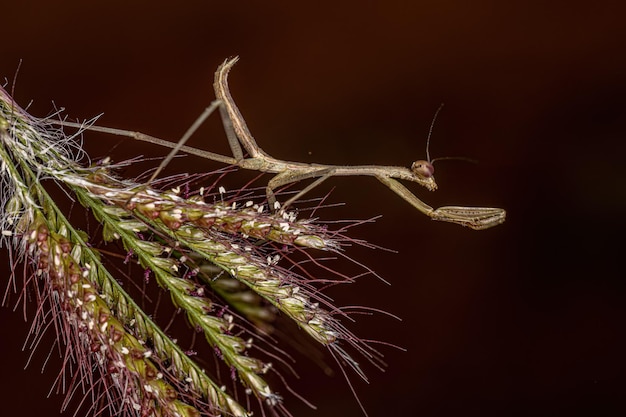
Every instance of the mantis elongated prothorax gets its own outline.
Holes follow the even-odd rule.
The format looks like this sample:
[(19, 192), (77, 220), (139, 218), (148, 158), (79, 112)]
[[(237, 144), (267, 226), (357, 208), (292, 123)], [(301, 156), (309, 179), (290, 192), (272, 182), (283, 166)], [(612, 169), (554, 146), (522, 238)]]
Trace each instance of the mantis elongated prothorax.
[[(137, 132), (66, 122), (55, 122), (63, 125), (128, 137), (173, 149), (148, 181), (152, 181), (177, 152), (181, 151), (218, 162), (235, 165), (241, 168), (275, 174), (267, 184), (266, 190), (269, 206), (285, 208), (330, 177), (337, 176), (373, 176), (421, 212), (435, 220), (459, 224), (477, 230), (486, 229), (505, 222), (506, 213), (502, 208), (446, 206), (435, 209), (423, 202), (398, 180), (418, 183), (430, 191), (437, 190), (437, 185), (433, 175), (434, 169), (430, 161), (420, 160), (414, 162), (411, 167), (368, 165), (345, 166), (341, 165), (312, 164), (288, 161), (275, 158), (268, 154), (259, 146), (249, 130), (243, 117), (231, 96), (228, 84), (228, 74), (239, 58), (235, 57), (227, 60), (219, 66), (215, 74), (214, 88), (216, 99), (203, 112), (177, 143), (170, 142)], [(186, 146), (185, 143), (216, 109), (219, 110), (233, 157), (226, 156)], [(316, 179), (312, 183), (281, 204), (277, 203), (274, 191), (279, 187), (306, 179)]]

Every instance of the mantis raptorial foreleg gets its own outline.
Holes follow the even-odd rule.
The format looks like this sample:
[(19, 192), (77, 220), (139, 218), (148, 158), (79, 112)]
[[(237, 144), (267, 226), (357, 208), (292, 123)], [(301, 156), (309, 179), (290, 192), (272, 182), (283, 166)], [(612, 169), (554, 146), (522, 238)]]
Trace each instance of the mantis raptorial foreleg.
[[(344, 166), (293, 162), (274, 158), (261, 149), (250, 132), (230, 93), (227, 80), (229, 71), (239, 58), (233, 58), (224, 62), (216, 71), (214, 85), (216, 100), (202, 114), (188, 130), (180, 141), (176, 144), (136, 132), (58, 121), (55, 122), (62, 125), (125, 136), (171, 148), (173, 149), (154, 174), (151, 180), (159, 173), (161, 169), (179, 150), (211, 160), (239, 166), (240, 168), (276, 174), (268, 183), (266, 190), (268, 201), (272, 209), (278, 207), (274, 191), (277, 187), (307, 179), (317, 179), (285, 202), (283, 208), (288, 206), (327, 179), (334, 176), (373, 176), (409, 203), (423, 213), (435, 220), (450, 222), (463, 225), (478, 230), (486, 229), (504, 222), (506, 213), (503, 209), (497, 208), (450, 206), (434, 209), (423, 202), (397, 180), (416, 182), (431, 191), (438, 189), (433, 175), (434, 171), (431, 161), (417, 160), (410, 167), (369, 165), (355, 166)], [(215, 109), (218, 107), (233, 156), (229, 157), (185, 146), (185, 142)], [(249, 157), (244, 156), (244, 148)]]
[(420, 211), (435, 220), (444, 221), (458, 224), (469, 227), (475, 230), (483, 230), (499, 224), (504, 221), (504, 214), (502, 209), (496, 208), (472, 207), (446, 206), (434, 209), (420, 200), (402, 184), (394, 179), (386, 177), (379, 176), (376, 178)]

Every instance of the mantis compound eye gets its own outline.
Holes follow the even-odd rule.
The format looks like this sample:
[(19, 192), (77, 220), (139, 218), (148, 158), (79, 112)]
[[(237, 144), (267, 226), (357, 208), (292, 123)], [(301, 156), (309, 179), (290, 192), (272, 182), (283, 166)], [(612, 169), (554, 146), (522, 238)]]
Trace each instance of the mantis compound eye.
[(433, 176), (434, 172), (434, 166), (430, 162), (423, 160), (419, 160), (414, 162), (411, 166), (411, 170), (416, 174), (420, 176), (425, 178), (429, 178)]

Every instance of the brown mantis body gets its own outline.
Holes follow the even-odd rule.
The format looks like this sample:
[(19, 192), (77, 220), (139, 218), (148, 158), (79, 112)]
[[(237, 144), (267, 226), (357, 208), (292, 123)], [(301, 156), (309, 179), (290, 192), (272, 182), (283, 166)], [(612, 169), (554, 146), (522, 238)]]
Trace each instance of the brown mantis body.
[[(420, 160), (414, 162), (411, 167), (367, 165), (347, 166), (303, 163), (287, 161), (275, 158), (265, 152), (255, 141), (231, 95), (228, 85), (228, 74), (239, 58), (233, 58), (224, 62), (216, 71), (214, 86), (216, 98), (187, 131), (178, 143), (173, 143), (137, 132), (65, 122), (55, 122), (63, 125), (112, 134), (125, 136), (163, 146), (173, 149), (163, 161), (148, 182), (152, 181), (177, 152), (182, 151), (215, 161), (235, 165), (241, 168), (275, 174), (265, 188), (270, 208), (280, 208), (273, 191), (279, 187), (302, 180), (316, 178), (313, 182), (282, 204), (283, 209), (329, 178), (335, 176), (373, 176), (421, 212), (435, 220), (451, 222), (479, 230), (490, 228), (504, 222), (506, 215), (505, 210), (499, 208), (477, 207), (446, 206), (435, 209), (423, 202), (397, 180), (416, 182), (431, 191), (438, 189), (433, 175), (434, 169), (429, 161)], [(186, 142), (200, 126), (216, 109), (219, 109), (233, 157), (226, 156), (185, 146)], [(244, 149), (248, 153), (248, 157), (244, 157)]]

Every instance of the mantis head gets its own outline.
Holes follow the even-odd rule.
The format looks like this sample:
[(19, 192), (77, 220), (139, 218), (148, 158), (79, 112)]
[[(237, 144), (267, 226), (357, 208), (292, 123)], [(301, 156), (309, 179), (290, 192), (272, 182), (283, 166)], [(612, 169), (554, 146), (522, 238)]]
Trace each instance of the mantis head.
[(431, 178), (434, 173), (434, 167), (432, 163), (428, 161), (424, 160), (418, 160), (413, 162), (411, 166), (411, 171), (417, 175), (423, 178)]
[(426, 160), (418, 160), (413, 162), (409, 170), (407, 170), (408, 177), (403, 177), (403, 179), (418, 183), (426, 188), (430, 191), (433, 191), (437, 189), (437, 185), (435, 181), (434, 175), (434, 168), (432, 163)]

